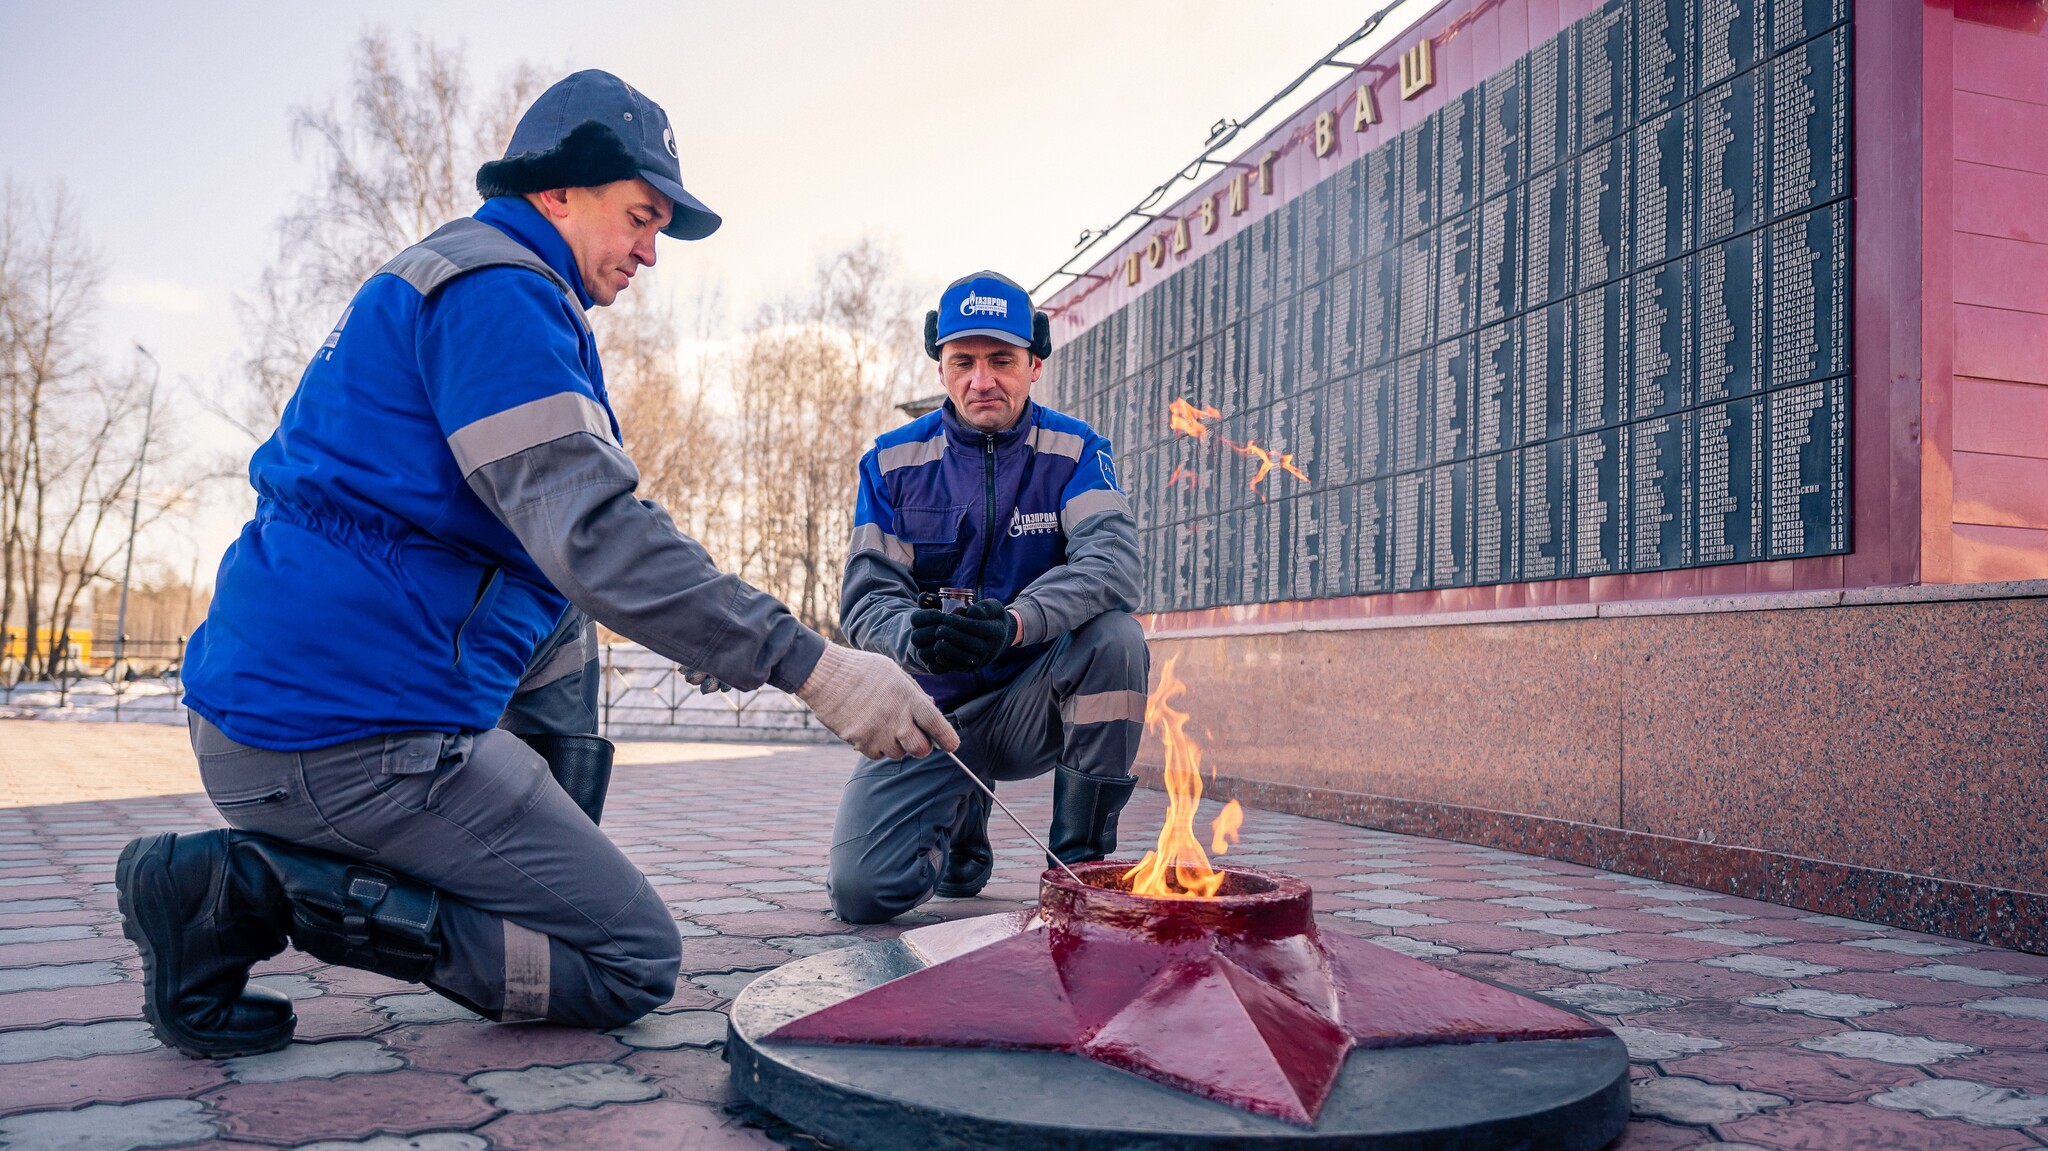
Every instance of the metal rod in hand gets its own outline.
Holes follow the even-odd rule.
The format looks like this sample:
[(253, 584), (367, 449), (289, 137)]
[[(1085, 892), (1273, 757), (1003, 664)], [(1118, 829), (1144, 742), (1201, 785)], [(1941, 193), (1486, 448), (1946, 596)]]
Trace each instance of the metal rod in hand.
[(1065, 862), (1060, 860), (1038, 836), (998, 798), (992, 788), (986, 784), (951, 751), (944, 752), (990, 800), (1057, 866), (1079, 885), (1083, 881)]

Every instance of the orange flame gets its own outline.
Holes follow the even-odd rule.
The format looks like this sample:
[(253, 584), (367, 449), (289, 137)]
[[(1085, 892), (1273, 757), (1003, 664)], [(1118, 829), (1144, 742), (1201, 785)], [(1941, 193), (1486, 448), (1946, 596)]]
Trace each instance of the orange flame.
[[(1277, 457), (1267, 449), (1252, 441), (1242, 445), (1226, 439), (1222, 441), (1235, 453), (1259, 459), (1259, 468), (1250, 481), (1249, 488), (1256, 492), (1269, 474), (1277, 470), (1309, 483), (1309, 477), (1295, 464), (1291, 453), (1279, 453)], [(1265, 493), (1259, 492), (1262, 501), (1266, 498)]]
[[(1208, 856), (1194, 833), (1194, 818), (1202, 796), (1201, 748), (1184, 730), (1190, 715), (1171, 706), (1171, 701), (1186, 693), (1186, 685), (1175, 676), (1176, 656), (1162, 667), (1158, 688), (1147, 697), (1146, 728), (1159, 736), (1165, 749), (1165, 781), (1169, 799), (1168, 812), (1156, 846), (1124, 875), (1133, 894), (1170, 898), (1215, 898), (1226, 876), (1210, 866)], [(1214, 822), (1216, 853), (1223, 854), (1225, 829), (1234, 837), (1243, 813), (1234, 800)]]
[(1226, 854), (1229, 847), (1238, 841), (1243, 818), (1243, 811), (1238, 801), (1232, 798), (1226, 805), (1211, 824), (1212, 836), (1210, 851), (1217, 855)]
[(1169, 402), (1169, 429), (1197, 439), (1208, 437), (1210, 430), (1201, 420), (1206, 419), (1220, 419), (1220, 412), (1212, 406), (1196, 408), (1183, 398), (1175, 398)]
[(1180, 481), (1185, 480), (1190, 488), (1199, 486), (1199, 475), (1192, 469), (1178, 463), (1166, 482), (1168, 487), (1176, 486)]

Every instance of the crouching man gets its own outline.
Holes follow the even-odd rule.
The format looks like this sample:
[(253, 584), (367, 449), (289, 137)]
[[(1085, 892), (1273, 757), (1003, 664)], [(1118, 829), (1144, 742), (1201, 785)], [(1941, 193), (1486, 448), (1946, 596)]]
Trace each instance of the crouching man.
[(656, 234), (693, 241), (721, 222), (683, 188), (668, 118), (658, 106), (608, 73), (585, 71), (548, 89), (518, 123), (506, 157), (479, 170), (483, 208), (398, 254), (363, 285), (307, 369), (277, 431), (251, 461), (257, 513), (225, 555), (207, 620), (192, 638), (186, 668), (192, 741), (205, 787), (230, 829), (140, 837), (122, 851), (115, 874), (125, 931), (144, 960), (144, 1015), (162, 1042), (190, 1055), (220, 1057), (274, 1050), (292, 1039), (295, 1015), (284, 996), (246, 981), (251, 965), (292, 944), (324, 961), (422, 983), (492, 1019), (616, 1027), (667, 1001), (678, 977), (679, 932), (658, 893), (598, 827), (612, 748), (596, 734), (593, 618), (675, 660), (697, 682), (795, 691), (826, 726), (871, 756), (921, 755), (958, 741), (928, 696), (888, 658), (828, 644), (771, 597), (720, 571), (658, 506), (633, 498), (638, 474), (621, 446), (585, 309), (611, 304), (655, 254)]
[[(948, 396), (942, 409), (880, 436), (861, 461), (855, 524), (841, 595), (841, 626), (853, 645), (889, 656), (912, 672), (960, 730), (962, 759), (988, 783), (1054, 774), (1054, 813), (1047, 845), (1067, 864), (1104, 858), (1116, 846), (1117, 818), (1136, 782), (1130, 771), (1142, 733), (1149, 658), (1141, 629), (1131, 616), (1140, 570), (1134, 517), (1115, 479), (1109, 442), (1081, 421), (1030, 401), (1050, 349), (1049, 324), (1018, 285), (989, 271), (952, 283), (926, 321), (926, 344)], [(978, 894), (992, 872), (988, 800), (944, 754), (864, 758), (845, 787), (836, 820), (827, 884), (835, 914), (853, 923), (881, 922), (939, 896)]]

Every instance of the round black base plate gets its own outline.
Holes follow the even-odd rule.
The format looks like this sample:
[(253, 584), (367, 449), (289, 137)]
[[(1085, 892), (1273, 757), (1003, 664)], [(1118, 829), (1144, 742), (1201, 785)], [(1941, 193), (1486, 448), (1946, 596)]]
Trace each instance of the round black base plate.
[(727, 1053), (735, 1086), (749, 1100), (821, 1139), (860, 1151), (1186, 1151), (1190, 1149), (1502, 1149), (1593, 1151), (1619, 1136), (1629, 1114), (1628, 1053), (1619, 1038), (1601, 1038), (1354, 1050), (1312, 1130), (1241, 1111), (1072, 1054), (1003, 1050), (774, 1043), (762, 1038), (786, 1022), (925, 966), (913, 951), (899, 942), (877, 942), (835, 950), (793, 962), (747, 985), (731, 1007)]

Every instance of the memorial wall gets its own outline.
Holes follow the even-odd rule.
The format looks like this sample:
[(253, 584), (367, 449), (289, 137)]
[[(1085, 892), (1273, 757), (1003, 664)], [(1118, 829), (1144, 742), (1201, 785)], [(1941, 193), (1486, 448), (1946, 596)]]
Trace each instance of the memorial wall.
[[(1080, 332), (1064, 327), (1040, 398), (1110, 435), (1139, 520), (1147, 566), (1144, 609), (1153, 612), (1642, 572), (1841, 554), (1850, 551), (1851, 54), (1848, 0), (1613, 0), (1217, 244), (1180, 264)], [(1270, 178), (1261, 164), (1237, 184)]]
[[(2048, 11), (2036, 0), (1639, 0), (1444, 0), (1262, 137), (1202, 166), (1185, 196), (1150, 207), (1144, 228), (1081, 258), (1047, 300), (1057, 346), (1039, 395), (1111, 433), (1146, 536), (1146, 628), (1155, 669), (1173, 660), (1216, 800), (1524, 851), (1870, 921), (2048, 951), (2048, 794), (2040, 785), (2048, 709), (2048, 280)], [(1156, 786), (1160, 748), (1148, 739), (1136, 770)]]

